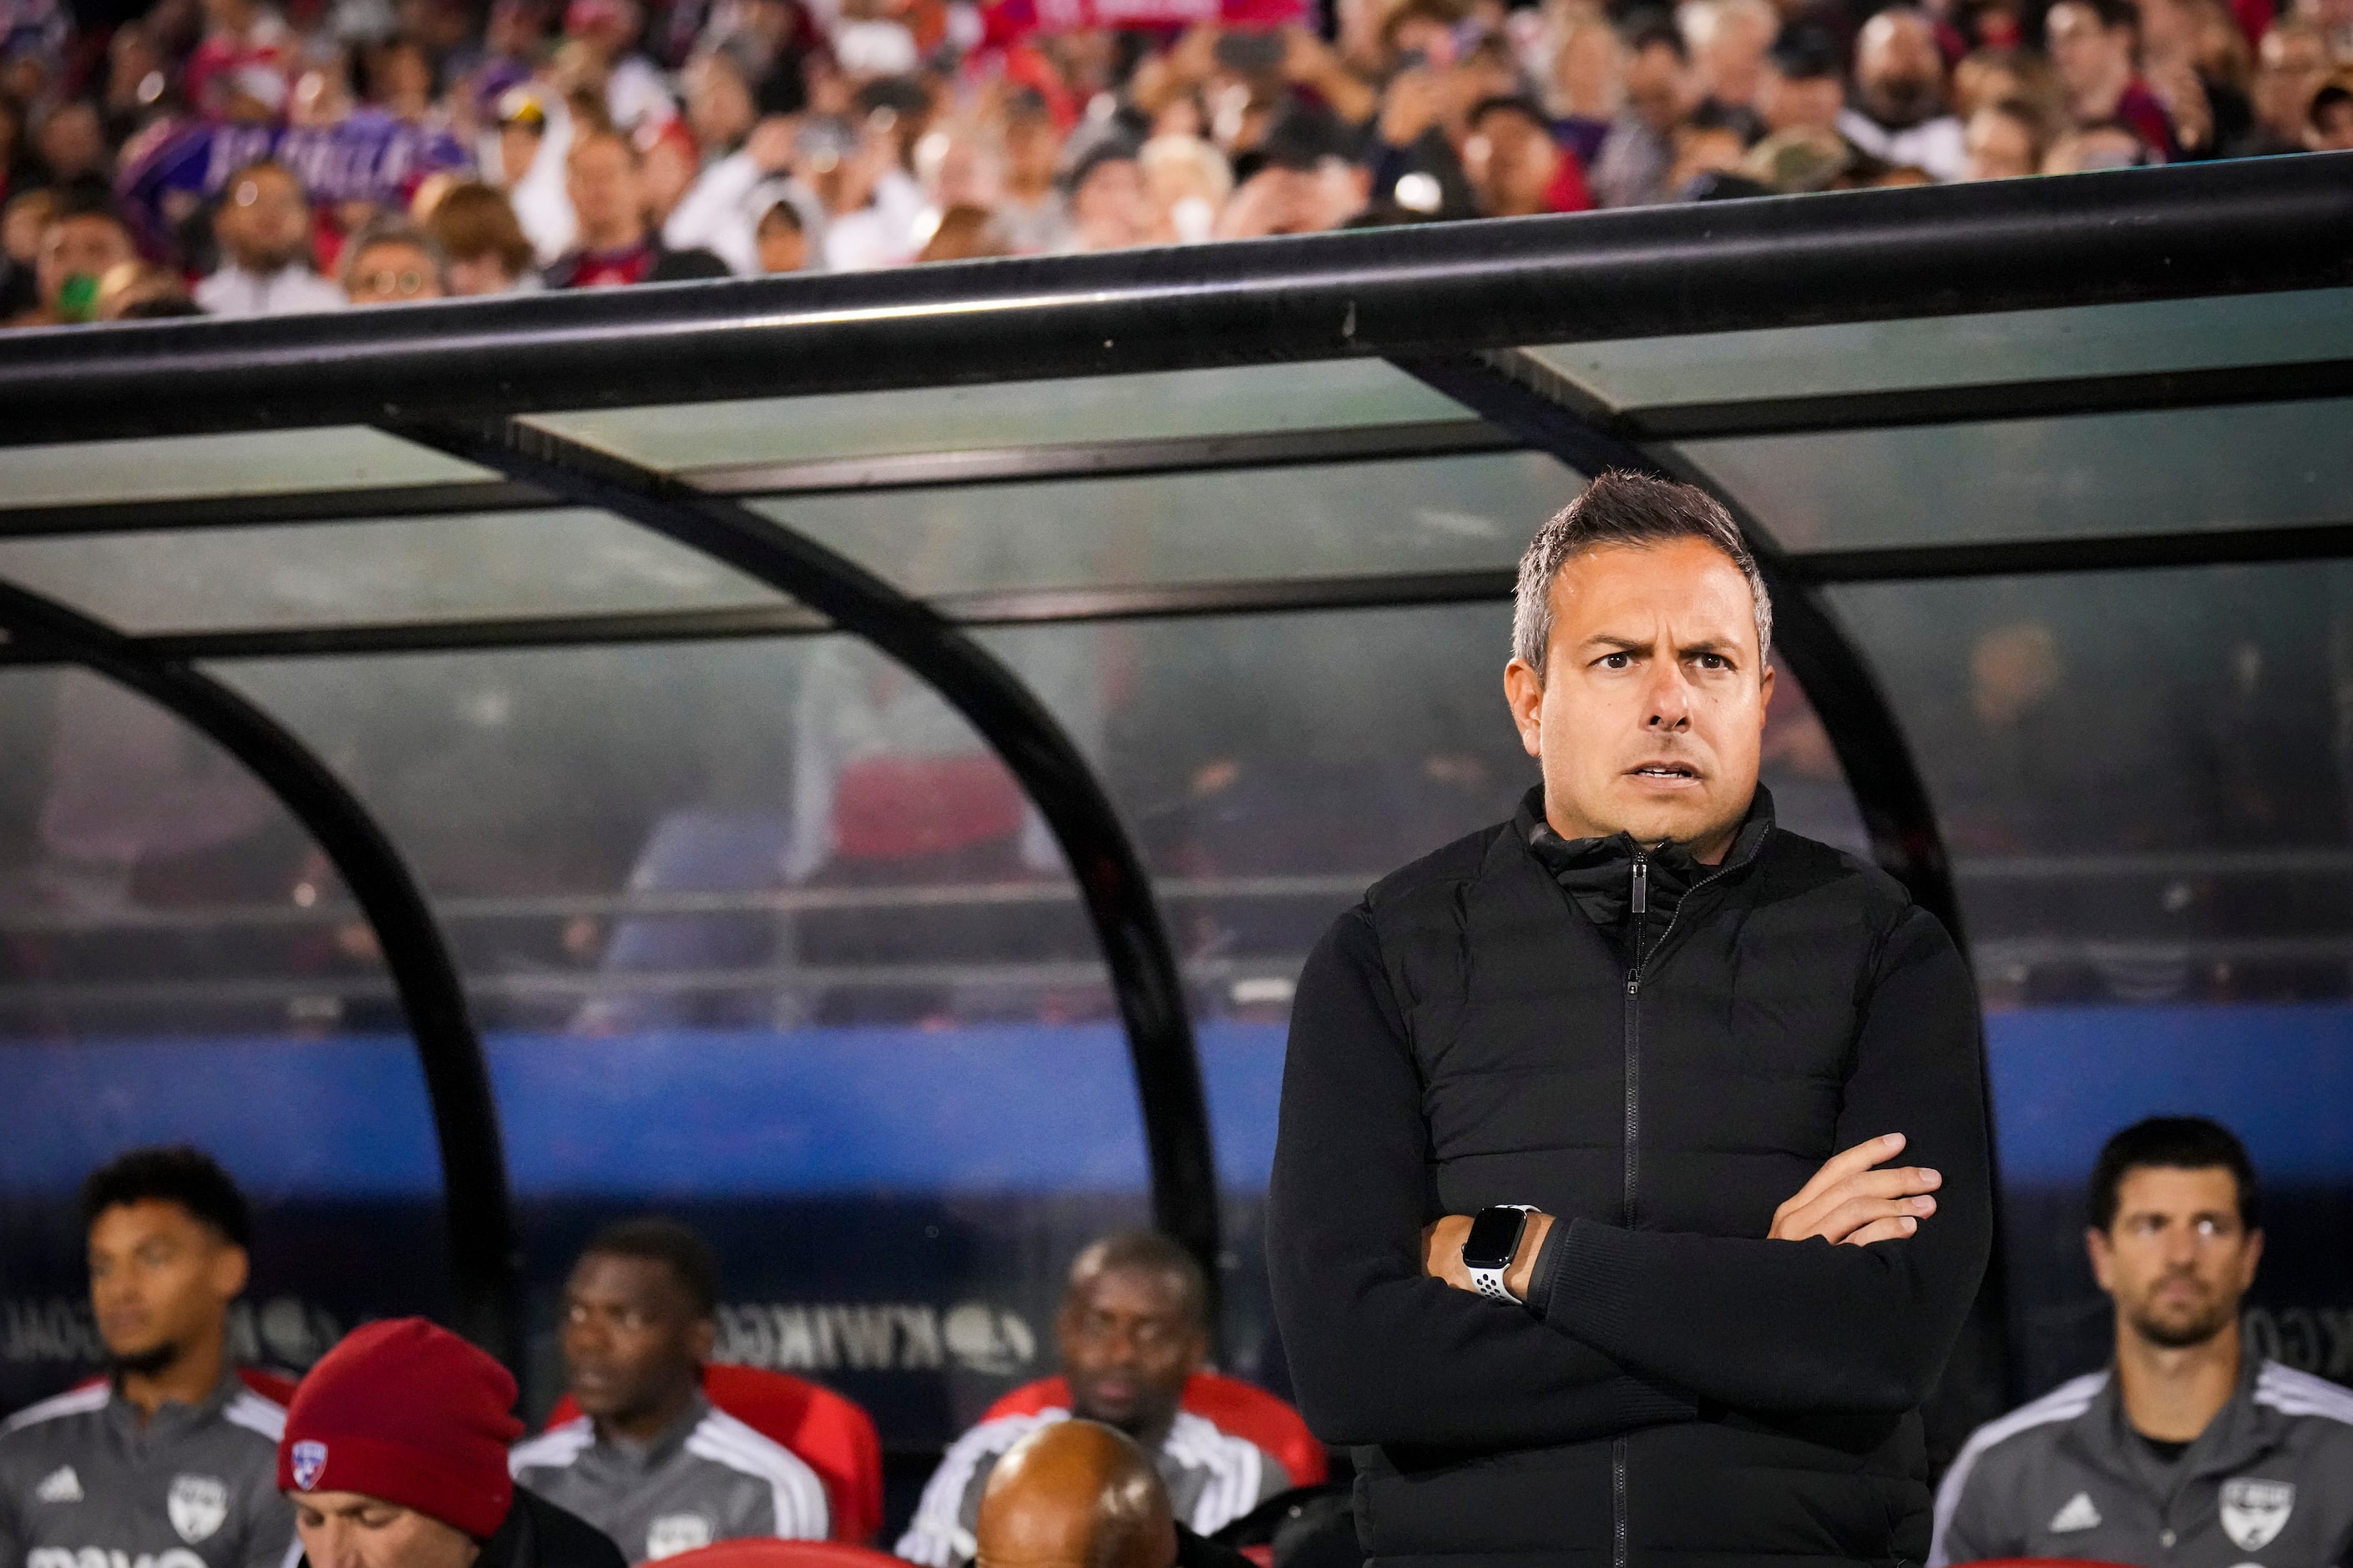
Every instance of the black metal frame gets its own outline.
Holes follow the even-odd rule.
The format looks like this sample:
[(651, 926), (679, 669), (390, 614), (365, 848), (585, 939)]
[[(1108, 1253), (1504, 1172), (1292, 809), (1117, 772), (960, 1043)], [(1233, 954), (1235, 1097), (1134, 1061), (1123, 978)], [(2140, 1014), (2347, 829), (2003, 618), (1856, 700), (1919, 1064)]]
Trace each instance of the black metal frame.
[(182, 662), (154, 658), (107, 626), (14, 584), (0, 583), (0, 624), (14, 643), (32, 643), (138, 691), (218, 744), (269, 788), (327, 855), (373, 930), (416, 1045), (437, 1130), (458, 1330), (514, 1369), (522, 1350), (518, 1249), (496, 1105), (486, 1064), (449, 948), (420, 888), (401, 856), (356, 796), (303, 744), (260, 709), (227, 687)]
[(1015, 675), (972, 637), (855, 563), (761, 513), (517, 420), (487, 425), (419, 424), (385, 426), (409, 440), (501, 471), (517, 482), (612, 512), (744, 573), (825, 616), (837, 628), (862, 638), (934, 687), (1001, 757), (1053, 831), (1071, 870), (1100, 942), (1126, 1034), (1143, 1114), (1155, 1226), (1193, 1252), (1215, 1288), (1220, 1259), (1219, 1189), (1206, 1100), (1179, 971), (1144, 864), (1101, 783), (1060, 723)]

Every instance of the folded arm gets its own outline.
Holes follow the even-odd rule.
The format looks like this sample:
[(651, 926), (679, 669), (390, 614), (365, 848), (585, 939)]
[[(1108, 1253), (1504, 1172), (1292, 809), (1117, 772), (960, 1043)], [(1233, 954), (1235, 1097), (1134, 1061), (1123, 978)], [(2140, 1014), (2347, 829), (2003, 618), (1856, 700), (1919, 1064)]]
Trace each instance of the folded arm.
[(1933, 1214), (1910, 1231), (1860, 1246), (1834, 1245), (1820, 1232), (1802, 1241), (1631, 1230), (1580, 1219), (1569, 1225), (1540, 1309), (1548, 1324), (1627, 1369), (1736, 1407), (1761, 1411), (1897, 1412), (1918, 1405), (1935, 1383), (1976, 1292), (1991, 1241), (1990, 1170), (1978, 1009), (1968, 973), (1941, 926), (1924, 911), (1912, 910), (1887, 940), (1866, 1007), (1837, 1132), (1841, 1150), (1894, 1131), (1905, 1134), (1908, 1156), (1943, 1173)]
[(1443, 1212), (1434, 1194), (1418, 1072), (1370, 924), (1359, 911), (1342, 918), (1308, 959), (1294, 1006), (1270, 1200), (1268, 1251), (1274, 1302), (1302, 1407), (1318, 1436), (1330, 1442), (1514, 1447), (1574, 1441), (1692, 1415), (1693, 1402), (1630, 1376), (1597, 1348), (1565, 1338), (1520, 1307), (1456, 1292), (1423, 1273), (1422, 1230)]

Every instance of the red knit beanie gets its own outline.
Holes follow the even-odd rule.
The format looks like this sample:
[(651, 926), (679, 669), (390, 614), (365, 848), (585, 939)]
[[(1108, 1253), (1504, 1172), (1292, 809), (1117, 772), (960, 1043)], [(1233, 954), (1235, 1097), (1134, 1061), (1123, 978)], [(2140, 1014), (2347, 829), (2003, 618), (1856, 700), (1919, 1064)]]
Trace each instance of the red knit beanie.
[(418, 1317), (373, 1323), (355, 1330), (309, 1371), (290, 1403), (279, 1452), (278, 1487), (287, 1492), (351, 1491), (417, 1510), (479, 1540), (496, 1533), (513, 1497), (506, 1453), (523, 1428), (510, 1413), (518, 1390), (510, 1373), (483, 1351)]

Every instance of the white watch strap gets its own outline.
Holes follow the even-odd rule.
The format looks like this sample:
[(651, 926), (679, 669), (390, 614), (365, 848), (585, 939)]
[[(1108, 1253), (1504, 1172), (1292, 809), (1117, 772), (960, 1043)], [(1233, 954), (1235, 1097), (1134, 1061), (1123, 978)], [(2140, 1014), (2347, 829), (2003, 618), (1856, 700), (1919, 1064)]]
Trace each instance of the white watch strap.
[[(1519, 1304), (1519, 1299), (1512, 1294), (1505, 1286), (1504, 1279), (1510, 1266), (1508, 1261), (1504, 1268), (1491, 1269), (1465, 1266), (1476, 1289), (1483, 1296), (1495, 1300)], [(1538, 1205), (1519, 1204), (1492, 1205), (1517, 1209), (1525, 1213), (1535, 1212)], [(1523, 1239), (1525, 1234), (1524, 1222)]]

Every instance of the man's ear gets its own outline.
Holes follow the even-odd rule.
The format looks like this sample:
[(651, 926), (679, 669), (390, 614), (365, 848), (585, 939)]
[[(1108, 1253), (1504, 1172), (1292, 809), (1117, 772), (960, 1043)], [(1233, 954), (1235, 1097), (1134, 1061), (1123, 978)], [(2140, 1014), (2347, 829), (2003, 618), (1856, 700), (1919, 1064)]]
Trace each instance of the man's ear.
[(1760, 678), (1760, 706), (1768, 709), (1776, 683), (1777, 668), (1768, 659), (1762, 670)]
[(1507, 665), (1504, 674), (1505, 695), (1525, 751), (1532, 757), (1541, 755), (1540, 716), (1543, 696), (1543, 683), (1539, 671), (1515, 657)]
[(2103, 1292), (2112, 1292), (2113, 1257), (2109, 1238), (2105, 1233), (2096, 1227), (2087, 1227), (2085, 1235), (2087, 1252), (2095, 1279)]
[(215, 1295), (225, 1302), (232, 1300), (243, 1293), (249, 1279), (249, 1258), (246, 1249), (232, 1243), (224, 1243), (216, 1248), (208, 1268), (209, 1282)]
[(715, 1352), (716, 1344), (716, 1321), (710, 1318), (703, 1318), (697, 1321), (689, 1331), (687, 1344), (691, 1358), (699, 1364), (709, 1364)]
[(2259, 1265), (2264, 1244), (2264, 1232), (2258, 1228), (2248, 1233), (2242, 1272), (2241, 1288), (2242, 1292), (2253, 1286)]

